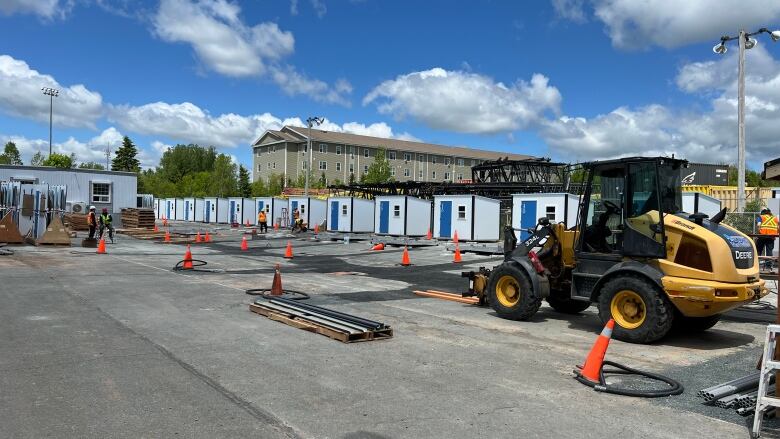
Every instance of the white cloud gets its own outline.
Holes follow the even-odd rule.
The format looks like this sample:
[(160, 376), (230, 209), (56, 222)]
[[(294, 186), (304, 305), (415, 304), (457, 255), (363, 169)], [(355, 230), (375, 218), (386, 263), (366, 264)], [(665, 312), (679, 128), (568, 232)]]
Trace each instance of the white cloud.
[(34, 14), (46, 19), (61, 18), (69, 12), (73, 5), (73, 1), (63, 1), (62, 3), (58, 0), (0, 0), (0, 15), (27, 14)]
[(314, 10), (318, 18), (322, 18), (327, 12), (327, 8), (323, 0), (311, 0), (311, 3)]
[(41, 87), (50, 87), (60, 90), (59, 97), (54, 98), (53, 120), (55, 125), (74, 127), (89, 127), (94, 128), (94, 123), (102, 114), (102, 98), (100, 94), (89, 90), (83, 85), (62, 86), (52, 76), (39, 73), (31, 68), (26, 62), (15, 59), (7, 55), (0, 55), (0, 110), (10, 115), (22, 117), (48, 123), (50, 99), (41, 92)]
[[(652, 0), (648, 1), (626, 0), (588, 0), (595, 15), (606, 27), (606, 31), (615, 47), (627, 49), (636, 49), (654, 45), (669, 48), (705, 41), (715, 42), (722, 34), (735, 34), (741, 26), (750, 29), (761, 27), (780, 20), (780, 3), (776, 0), (721, 0), (717, 1), (705, 0)], [(558, 4), (579, 3), (571, 0), (553, 0), (553, 5), (563, 18), (579, 19), (578, 13), (571, 14), (571, 9), (558, 10)]]
[[(683, 91), (699, 93), (709, 104), (705, 111), (674, 110), (661, 105), (651, 105), (635, 109), (621, 107), (609, 113), (589, 119), (565, 117), (545, 122), (540, 133), (558, 156), (582, 159), (603, 158), (624, 155), (645, 155), (661, 153), (675, 153), (678, 157), (707, 162), (734, 162), (736, 158), (737, 130), (737, 111), (736, 60), (728, 56), (715, 61), (689, 63), (681, 68), (675, 81)], [(757, 163), (776, 157), (780, 148), (780, 77), (780, 63), (760, 47), (748, 52), (749, 74), (746, 79), (746, 138), (747, 158)]]
[(271, 68), (271, 78), (285, 93), (292, 96), (299, 95), (306, 95), (319, 102), (339, 104), (345, 106), (350, 106), (350, 102), (347, 97), (352, 91), (352, 86), (348, 81), (341, 79), (332, 87), (326, 83), (320, 80), (310, 78), (299, 72), (293, 66), (285, 66)]
[(293, 15), (298, 15), (298, 0), (291, 0), (290, 3), (290, 14)]
[[(88, 162), (92, 161), (105, 164), (105, 152), (106, 146), (111, 145), (113, 152), (121, 143), (123, 135), (113, 127), (109, 127), (96, 136), (85, 142), (80, 141), (71, 136), (63, 142), (57, 142), (53, 143), (52, 148), (53, 152), (69, 155), (75, 154), (77, 162)], [(49, 143), (47, 139), (29, 139), (23, 136), (7, 135), (0, 135), (0, 141), (4, 144), (9, 141), (16, 143), (24, 162), (28, 163), (33, 154), (39, 151), (48, 156)]]
[(548, 78), (536, 73), (529, 82), (520, 80), (509, 86), (482, 75), (461, 71), (447, 71), (441, 68), (434, 68), (429, 70), (410, 73), (382, 83), (371, 91), (363, 100), (364, 105), (377, 101), (379, 113), (392, 114), (399, 118), (409, 116), (435, 128), (470, 133), (496, 133), (525, 128), (536, 121), (547, 111), (558, 112), (561, 96), (556, 88), (548, 85)]
[(565, 19), (578, 23), (583, 23), (587, 21), (586, 13), (584, 7), (585, 0), (552, 0), (552, 2), (554, 9), (559, 16)]

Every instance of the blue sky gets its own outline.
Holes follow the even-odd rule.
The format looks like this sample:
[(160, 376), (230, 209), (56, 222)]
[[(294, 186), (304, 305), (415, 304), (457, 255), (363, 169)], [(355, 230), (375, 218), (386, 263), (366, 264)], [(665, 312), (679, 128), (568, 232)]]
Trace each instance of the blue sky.
[[(117, 146), (122, 135), (129, 135), (141, 149), (144, 166), (154, 166), (165, 146), (180, 143), (213, 144), (246, 165), (252, 160), (249, 145), (263, 130), (315, 116), (327, 117), (327, 129), (545, 156), (566, 162), (633, 154), (674, 154), (698, 161), (732, 162), (736, 154), (736, 49), (720, 57), (711, 51), (721, 34), (738, 32), (739, 26), (780, 28), (780, 2), (723, 0), (715, 10), (704, 0), (676, 1), (590, 0), (510, 1), (266, 0), (235, 2), (224, 0), (0, 0), (0, 25), (6, 38), (0, 39), (0, 141), (14, 140), (22, 149), (25, 159), (38, 149), (48, 150), (48, 102), (39, 87), (52, 86), (64, 91), (55, 101), (54, 150), (76, 154), (79, 161), (101, 160), (105, 144)], [(748, 52), (748, 161), (752, 167), (780, 155), (780, 47), (762, 34), (757, 48)]]

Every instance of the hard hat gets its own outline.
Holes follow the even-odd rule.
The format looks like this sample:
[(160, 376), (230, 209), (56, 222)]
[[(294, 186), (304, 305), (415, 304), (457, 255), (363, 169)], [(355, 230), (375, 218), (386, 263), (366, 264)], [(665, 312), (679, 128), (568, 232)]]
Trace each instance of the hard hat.
[(95, 210), (96, 209), (95, 206), (91, 206), (90, 205), (89, 210)]

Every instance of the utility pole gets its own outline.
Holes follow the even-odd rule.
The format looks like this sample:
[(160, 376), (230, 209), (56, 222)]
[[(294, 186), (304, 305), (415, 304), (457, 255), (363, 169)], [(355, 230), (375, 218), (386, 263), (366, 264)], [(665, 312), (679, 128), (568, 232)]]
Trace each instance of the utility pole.
[(111, 149), (110, 144), (107, 144), (105, 156), (106, 156), (106, 170), (110, 170), (110, 164), (109, 166), (110, 161)]
[(308, 155), (307, 166), (305, 177), (305, 190), (304, 195), (307, 196), (309, 195), (309, 176), (312, 171), (312, 160), (313, 156), (312, 153), (311, 130), (313, 125), (315, 124), (318, 126), (325, 121), (323, 118), (318, 117), (309, 117), (307, 120), (308, 131), (307, 142)]
[(42, 90), (43, 94), (50, 96), (50, 119), (49, 142), (49, 157), (52, 153), (52, 129), (53, 125), (52, 121), (53, 115), (53, 97), (58, 97), (59, 90), (52, 88), (48, 87), (44, 87), (40, 90)]
[(744, 71), (746, 43), (747, 35), (743, 28), (739, 34), (739, 50), (738, 73), (738, 171), (737, 208), (738, 212), (744, 212), (746, 200), (745, 199), (745, 169), (746, 165), (745, 158), (745, 71)]

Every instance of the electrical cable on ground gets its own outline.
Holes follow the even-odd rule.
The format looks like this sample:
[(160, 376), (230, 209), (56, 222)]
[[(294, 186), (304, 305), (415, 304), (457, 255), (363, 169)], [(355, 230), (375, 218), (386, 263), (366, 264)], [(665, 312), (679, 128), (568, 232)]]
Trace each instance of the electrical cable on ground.
[(245, 294), (257, 296), (260, 296), (266, 299), (275, 299), (281, 297), (292, 300), (306, 300), (310, 298), (310, 294), (299, 291), (286, 289), (283, 290), (283, 295), (281, 296), (271, 294), (271, 288), (257, 288), (255, 289), (249, 289), (245, 290)]
[[(610, 361), (604, 361), (600, 372), (599, 383), (592, 382), (585, 378), (577, 371), (575, 371), (575, 379), (599, 392), (635, 397), (652, 398), (663, 397), (682, 394), (684, 390), (683, 386), (678, 382), (665, 376), (632, 368)], [(617, 387), (606, 383), (604, 367), (608, 365), (616, 369), (606, 371), (606, 374), (619, 375), (638, 375), (649, 379), (666, 383), (670, 387), (662, 389), (644, 389), (638, 390), (621, 387)]]
[(208, 262), (201, 260), (193, 259), (189, 261), (193, 263), (193, 268), (189, 268), (185, 269), (184, 266), (185, 260), (181, 260), (171, 269), (174, 271), (179, 271), (192, 272), (190, 271), (199, 272), (203, 272), (214, 273), (223, 272), (226, 270), (220, 269), (208, 269), (196, 268), (206, 266)]

